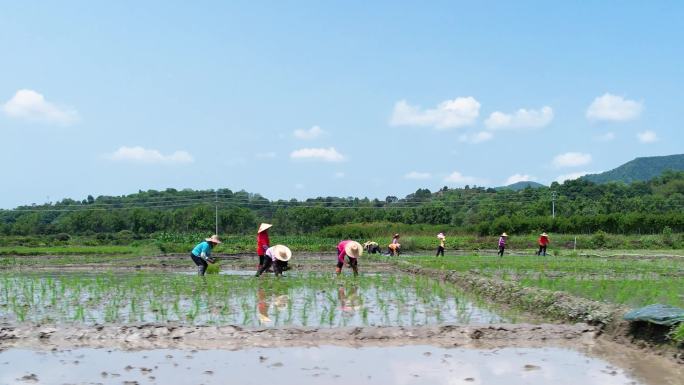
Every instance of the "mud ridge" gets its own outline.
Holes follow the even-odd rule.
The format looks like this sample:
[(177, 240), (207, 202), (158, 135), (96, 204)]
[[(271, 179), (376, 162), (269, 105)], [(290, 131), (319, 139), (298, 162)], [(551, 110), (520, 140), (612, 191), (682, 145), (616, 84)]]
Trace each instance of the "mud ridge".
[(580, 322), (595, 326), (598, 334), (603, 338), (657, 355), (670, 357), (680, 364), (684, 364), (684, 349), (680, 349), (652, 338), (648, 339), (641, 338), (630, 323), (621, 318), (629, 310), (625, 307), (607, 304), (579, 297), (563, 292), (557, 292), (539, 288), (524, 287), (514, 282), (506, 281), (496, 278), (486, 277), (470, 272), (443, 271), (423, 268), (405, 261), (401, 261), (396, 264), (404, 272), (423, 275), (439, 279), (456, 284), (463, 289), (498, 303), (515, 306), (534, 314), (553, 319), (572, 322)]
[(191, 326), (160, 324), (73, 326), (48, 326), (42, 325), (0, 326), (0, 350), (15, 347), (55, 347), (60, 349), (68, 347), (106, 347), (124, 349), (178, 348), (233, 349), (260, 347), (316, 346), (323, 344), (349, 346), (397, 346), (411, 344), (427, 344), (443, 346), (531, 346), (542, 346), (551, 342), (555, 344), (587, 344), (594, 340), (598, 331), (596, 327), (582, 323), (569, 325), (549, 324), (448, 325), (421, 327), (360, 327), (326, 328), (244, 328), (237, 326)]

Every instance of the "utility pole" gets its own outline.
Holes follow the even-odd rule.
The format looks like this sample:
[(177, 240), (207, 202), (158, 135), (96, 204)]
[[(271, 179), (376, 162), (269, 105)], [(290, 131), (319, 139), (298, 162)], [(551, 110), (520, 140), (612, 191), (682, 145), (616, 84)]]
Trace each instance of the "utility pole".
[(556, 195), (556, 191), (552, 191), (552, 218), (555, 219), (555, 205)]
[(215, 194), (215, 234), (218, 235), (218, 192), (216, 189)]

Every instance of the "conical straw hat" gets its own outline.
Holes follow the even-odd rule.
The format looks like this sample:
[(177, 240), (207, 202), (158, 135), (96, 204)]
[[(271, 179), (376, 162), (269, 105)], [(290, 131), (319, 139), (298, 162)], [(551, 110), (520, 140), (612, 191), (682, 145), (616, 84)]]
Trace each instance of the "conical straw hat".
[(286, 262), (290, 260), (292, 256), (292, 254), (291, 250), (287, 247), (283, 245), (275, 245), (273, 251), (275, 256), (278, 260)]
[(209, 238), (206, 238), (205, 241), (210, 242), (217, 244), (218, 244), (222, 243), (219, 238), (218, 235), (213, 235)]
[(272, 225), (272, 224), (265, 223), (261, 223), (259, 229), (258, 228), (258, 233), (259, 233), (268, 229), (273, 226)]
[(355, 241), (349, 241), (345, 246), (345, 251), (346, 255), (352, 258), (357, 258), (361, 256), (363, 251), (362, 245)]

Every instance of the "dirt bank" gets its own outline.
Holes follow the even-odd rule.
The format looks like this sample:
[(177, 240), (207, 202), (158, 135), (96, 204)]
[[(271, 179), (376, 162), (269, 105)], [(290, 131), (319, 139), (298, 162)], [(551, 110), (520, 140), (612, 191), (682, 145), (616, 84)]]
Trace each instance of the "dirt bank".
[(651, 354), (670, 357), (680, 364), (684, 364), (684, 350), (665, 343), (665, 335), (652, 336), (645, 336), (641, 333), (630, 323), (621, 319), (628, 309), (622, 306), (612, 305), (574, 296), (564, 292), (556, 292), (540, 288), (524, 287), (514, 282), (506, 281), (495, 278), (485, 277), (472, 273), (426, 269), (404, 261), (400, 261), (396, 265), (403, 271), (414, 274), (421, 274), (451, 282), (465, 290), (498, 303), (515, 306), (534, 314), (553, 319), (574, 322), (581, 322), (596, 326), (597, 333), (601, 338), (622, 344), (628, 344)]
[(578, 344), (590, 343), (596, 336), (598, 328), (578, 322), (571, 325), (545, 324), (540, 325), (518, 324), (479, 325), (449, 325), (426, 327), (356, 327), (334, 328), (244, 328), (236, 326), (190, 326), (162, 324), (78, 326), (54, 326), (28, 325), (0, 327), (0, 349), (15, 347), (56, 347), (60, 349), (70, 347), (107, 347), (124, 349), (180, 348), (229, 349), (256, 347), (316, 346), (322, 344), (348, 346), (397, 346), (411, 344), (425, 344), (441, 346), (475, 346), (479, 347), (520, 346), (532, 347), (545, 345), (552, 342), (556, 345), (569, 343)]

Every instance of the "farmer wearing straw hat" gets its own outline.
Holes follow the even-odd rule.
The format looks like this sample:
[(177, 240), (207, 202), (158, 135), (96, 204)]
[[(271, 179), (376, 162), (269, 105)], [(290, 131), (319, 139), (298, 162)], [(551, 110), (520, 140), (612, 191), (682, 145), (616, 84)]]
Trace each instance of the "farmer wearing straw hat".
[(214, 263), (215, 259), (211, 257), (211, 252), (214, 247), (219, 244), (222, 243), (217, 235), (212, 235), (211, 237), (206, 239), (198, 244), (194, 247), (191, 253), (191, 258), (198, 268), (198, 276), (204, 276), (208, 266), (208, 263)]
[(291, 258), (292, 254), (291, 250), (287, 247), (282, 245), (276, 245), (267, 249), (265, 253), (265, 260), (262, 266), (257, 272), (255, 276), (258, 277), (266, 271), (274, 264), (274, 271), (276, 276), (282, 275), (282, 271), (287, 269), (288, 262)]
[(535, 255), (539, 255), (546, 256), (546, 253), (547, 247), (550, 241), (549, 242), (548, 234), (544, 232), (543, 232), (540, 236), (538, 240), (539, 249)]
[(442, 257), (444, 256), (445, 244), (445, 235), (441, 232), (437, 235), (437, 239), (438, 238), (440, 243), (437, 250), (436, 257), (440, 256), (440, 253)]
[(498, 250), (499, 250), (497, 254), (502, 257), (503, 256), (506, 244), (507, 237), (508, 235), (504, 232), (503, 232), (500, 237), (498, 243)]
[(368, 241), (363, 244), (363, 246), (367, 253), (372, 254), (377, 254), (375, 253), (382, 254), (381, 249), (378, 243), (373, 241)]
[(257, 254), (259, 258), (259, 262), (257, 268), (258, 272), (265, 263), (266, 258), (265, 255), (266, 251), (270, 246), (270, 242), (268, 234), (268, 229), (273, 225), (266, 223), (261, 223), (258, 229), (257, 238)]
[(355, 276), (358, 276), (358, 257), (362, 256), (363, 250), (362, 245), (356, 241), (350, 240), (345, 240), (340, 242), (337, 246), (338, 256), (337, 262), (336, 273), (338, 277), (341, 272), (345, 262), (345, 255), (348, 261), (348, 265), (352, 268)]
[(401, 244), (400, 246), (399, 239), (400, 235), (396, 232), (393, 237), (392, 242), (388, 245), (389, 253), (392, 256), (397, 256), (399, 255)]

